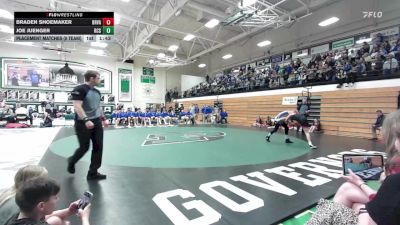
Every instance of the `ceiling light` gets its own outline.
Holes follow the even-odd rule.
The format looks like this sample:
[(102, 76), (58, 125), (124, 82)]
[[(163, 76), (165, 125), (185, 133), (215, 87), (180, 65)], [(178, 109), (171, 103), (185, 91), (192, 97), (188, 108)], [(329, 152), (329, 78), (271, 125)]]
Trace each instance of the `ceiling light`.
[(372, 38), (364, 38), (366, 39), (361, 39), (356, 41), (357, 44), (361, 44), (365, 42), (367, 42), (367, 43), (372, 41)]
[(7, 11), (3, 9), (0, 9), (0, 17), (1, 17), (12, 20), (13, 18), (14, 20), (14, 15)]
[(121, 16), (119, 14), (115, 13), (114, 14), (114, 24), (119, 24), (121, 19)]
[(130, 2), (130, 0), (120, 0), (123, 2)]
[(191, 34), (189, 34), (185, 36), (183, 40), (188, 41), (193, 40), (191, 39), (195, 38), (195, 36)]
[(172, 51), (172, 52), (176, 51), (179, 47), (176, 45), (172, 45), (168, 47), (168, 51)]
[(91, 46), (94, 47), (106, 48), (108, 44), (103, 42), (91, 42)]
[(264, 40), (266, 41), (259, 42), (257, 45), (257, 46), (262, 47), (272, 44), (271, 43), (269, 40)]
[(318, 25), (323, 27), (326, 26), (330, 25), (337, 22), (338, 20), (339, 22), (339, 18), (335, 17), (331, 17), (331, 18), (325, 20), (319, 23)]
[(166, 54), (165, 56), (165, 53), (159, 53), (158, 55), (157, 53), (157, 58), (165, 58)]
[(219, 24), (219, 20), (215, 19), (212, 19), (205, 24), (206, 27), (211, 29), (212, 28), (213, 28)]
[(228, 59), (232, 57), (232, 55), (230, 54), (226, 54), (228, 55), (225, 55), (221, 58), (225, 59)]
[(199, 64), (198, 66), (199, 68), (203, 68), (206, 67), (206, 64), (202, 63), (204, 64)]
[(155, 61), (152, 59), (151, 58), (148, 62), (151, 64), (154, 64)]
[(239, 3), (239, 8), (243, 7), (247, 7), (256, 3), (258, 1), (256, 0), (241, 0)]
[(92, 49), (92, 48), (88, 50), (88, 53), (94, 55), (104, 55), (104, 51), (100, 49)]

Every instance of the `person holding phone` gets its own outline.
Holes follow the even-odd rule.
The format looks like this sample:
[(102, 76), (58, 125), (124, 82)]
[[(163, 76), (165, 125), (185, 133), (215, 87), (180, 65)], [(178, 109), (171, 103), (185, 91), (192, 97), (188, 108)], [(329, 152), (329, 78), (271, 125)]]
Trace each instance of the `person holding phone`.
[(72, 174), (75, 173), (75, 164), (85, 155), (89, 148), (91, 140), (93, 145), (90, 167), (87, 176), (87, 180), (95, 180), (106, 179), (106, 175), (99, 173), (98, 170), (101, 166), (102, 162), (103, 144), (103, 126), (108, 127), (108, 122), (103, 113), (100, 104), (101, 92), (95, 88), (100, 82), (100, 75), (97, 71), (89, 70), (84, 75), (86, 83), (78, 86), (73, 89), (72, 94), (73, 103), (76, 114), (74, 126), (79, 143), (79, 147), (72, 156), (68, 158), (68, 164), (67, 171)]
[(74, 214), (81, 218), (81, 225), (90, 225), (89, 219), (90, 215), (90, 204), (82, 209), (78, 209), (78, 201), (71, 203), (67, 209), (54, 211), (57, 203), (59, 199), (58, 195), (61, 187), (51, 178), (43, 176), (39, 176), (26, 181), (16, 190), (15, 201), (18, 206), (20, 211), (8, 219), (8, 221), (3, 225), (58, 225), (65, 224), (62, 219)]
[(348, 175), (343, 177), (347, 182), (341, 185), (336, 194), (333, 201), (322, 199), (318, 202), (317, 211), (307, 223), (307, 225), (326, 224), (332, 224), (339, 225), (343, 224), (350, 225), (382, 225), (396, 225), (400, 224), (400, 193), (399, 195), (400, 186), (400, 110), (392, 113), (385, 119), (382, 129), (385, 142), (386, 150), (388, 154), (388, 162), (385, 168), (386, 177), (382, 176), (382, 184), (377, 192), (369, 187), (360, 177), (356, 175), (350, 170)]

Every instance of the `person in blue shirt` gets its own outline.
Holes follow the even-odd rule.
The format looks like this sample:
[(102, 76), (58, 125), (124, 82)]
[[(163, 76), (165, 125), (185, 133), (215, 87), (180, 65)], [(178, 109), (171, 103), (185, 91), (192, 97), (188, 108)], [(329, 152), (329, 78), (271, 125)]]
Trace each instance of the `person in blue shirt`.
[(126, 113), (126, 117), (127, 121), (126, 122), (128, 126), (132, 126), (133, 119), (132, 110), (133, 109), (129, 108), (128, 109)]
[(161, 117), (164, 122), (165, 125), (170, 125), (170, 120), (169, 122), (170, 118), (168, 113), (164, 111), (164, 112), (161, 113)]
[(198, 104), (194, 104), (196, 105), (193, 107), (195, 107), (194, 112), (195, 110), (195, 120), (198, 120), (198, 115), (200, 110), (199, 109)]
[(174, 111), (172, 109), (169, 113), (170, 120), (170, 124), (175, 123), (173, 124), (178, 124), (178, 119)]
[(186, 114), (187, 116), (186, 112), (182, 111), (179, 113), (179, 119), (178, 117), (179, 121), (183, 121), (185, 124), (187, 120), (187, 118)]
[(206, 110), (206, 105), (203, 105), (202, 109), (201, 107), (202, 119), (203, 123), (205, 123), (207, 119)]
[(148, 122), (148, 126), (151, 126), (151, 120), (152, 114), (147, 108), (147, 112), (145, 114), (144, 120), (144, 124), (145, 126)]
[(118, 116), (119, 110), (114, 110), (111, 116), (112, 120), (111, 122), (114, 124), (116, 124), (116, 123)]
[(138, 112), (134, 111), (132, 111), (131, 117), (132, 115), (133, 126), (136, 126), (134, 127), (138, 126), (138, 122), (139, 124), (138, 119)]
[(122, 125), (124, 126), (127, 120), (127, 113), (123, 111), (121, 111), (118, 116), (119, 121), (118, 121), (117, 125)]
[(32, 72), (30, 74), (31, 83), (32, 87), (38, 87), (40, 82), (40, 76), (37, 72), (36, 70), (32, 70)]
[(146, 113), (141, 111), (140, 108), (138, 113), (139, 119), (139, 121), (142, 127), (143, 126), (144, 126), (145, 119), (146, 117)]
[(154, 113), (154, 117), (157, 122), (157, 126), (161, 126), (162, 124), (162, 119), (160, 111), (158, 111)]
[(227, 119), (228, 115), (228, 113), (223, 109), (221, 109), (220, 116), (221, 120), (220, 118), (220, 122), (221, 124), (228, 123)]
[(194, 116), (190, 111), (190, 110), (186, 113), (186, 117), (187, 121), (186, 124), (192, 123), (190, 124), (194, 125), (195, 124), (194, 117)]

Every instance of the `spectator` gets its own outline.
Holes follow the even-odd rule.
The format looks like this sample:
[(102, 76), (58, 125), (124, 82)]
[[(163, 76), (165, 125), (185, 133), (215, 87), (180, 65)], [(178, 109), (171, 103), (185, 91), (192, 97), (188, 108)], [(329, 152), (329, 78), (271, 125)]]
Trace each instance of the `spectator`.
[(395, 58), (394, 59), (392, 54), (388, 54), (386, 60), (383, 65), (383, 71), (384, 75), (389, 75), (393, 73), (398, 67), (398, 63), (396, 59)]
[[(30, 119), (29, 116), (29, 112), (27, 108), (20, 106), (20, 104), (17, 104), (16, 107), (17, 107), (15, 111), (15, 117), (16, 121), (25, 121)], [(32, 122), (31, 123), (32, 125)]]
[(263, 121), (259, 115), (256, 119), (255, 123), (252, 124), (252, 126), (257, 127), (261, 127), (265, 126), (264, 122)]
[(385, 117), (382, 111), (383, 110), (378, 109), (376, 112), (377, 116), (375, 123), (371, 126), (372, 138), (369, 139), (372, 140), (377, 140), (377, 136), (376, 132), (377, 130), (381, 130), (383, 123)]
[(2, 193), (0, 196), (0, 224), (5, 224), (8, 218), (9, 218), (13, 215), (18, 212), (18, 207), (15, 203), (14, 199), (17, 189), (21, 187), (23, 183), (30, 179), (41, 176), (47, 176), (48, 172), (44, 167), (33, 165), (28, 165), (19, 169), (16, 174), (14, 178), (14, 185), (10, 188)]
[(5, 105), (3, 111), (3, 118), (9, 123), (14, 123), (15, 121), (15, 116), (13, 111), (10, 107), (9, 105)]
[(398, 193), (400, 186), (399, 159), (400, 143), (400, 111), (391, 113), (385, 121), (383, 127), (383, 133), (385, 140), (386, 151), (389, 156), (388, 164), (386, 173), (387, 177), (382, 176), (384, 179), (377, 193), (372, 189), (359, 177), (350, 170), (350, 174), (343, 177), (347, 181), (338, 190), (332, 201), (321, 199), (317, 207), (317, 211), (307, 223), (308, 225), (319, 224), (332, 224), (339, 225), (343, 224), (350, 225), (356, 224), (361, 225), (372, 225), (376, 224), (381, 225), (396, 225), (400, 224), (400, 196)]
[(223, 108), (220, 113), (220, 119), (221, 117), (220, 122), (221, 124), (228, 123), (227, 119), (228, 115), (228, 114)]
[(49, 113), (45, 112), (44, 115), (44, 122), (40, 123), (40, 126), (41, 128), (46, 127), (52, 127), (52, 123), (53, 119), (50, 115)]
[(4, 225), (31, 225), (36, 224), (47, 225), (64, 224), (64, 219), (78, 212), (78, 215), (81, 219), (82, 225), (89, 225), (90, 204), (83, 209), (78, 211), (78, 201), (71, 203), (69, 207), (63, 210), (54, 211), (58, 198), (60, 187), (55, 181), (47, 177), (36, 177), (23, 182), (21, 186), (16, 190), (15, 201), (19, 208), (20, 212), (12, 216)]
[(309, 132), (311, 133), (316, 132), (320, 132), (321, 130), (321, 125), (319, 120), (318, 119), (314, 119), (313, 122), (312, 126), (310, 128)]

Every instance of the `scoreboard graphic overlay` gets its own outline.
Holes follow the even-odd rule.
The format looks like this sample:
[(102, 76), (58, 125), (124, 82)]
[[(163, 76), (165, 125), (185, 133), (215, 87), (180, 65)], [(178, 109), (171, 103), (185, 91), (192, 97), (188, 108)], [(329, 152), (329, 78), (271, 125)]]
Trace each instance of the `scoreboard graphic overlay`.
[(49, 42), (53, 41), (78, 42), (109, 42), (113, 40), (114, 30), (114, 12), (14, 12), (14, 41), (21, 42)]

